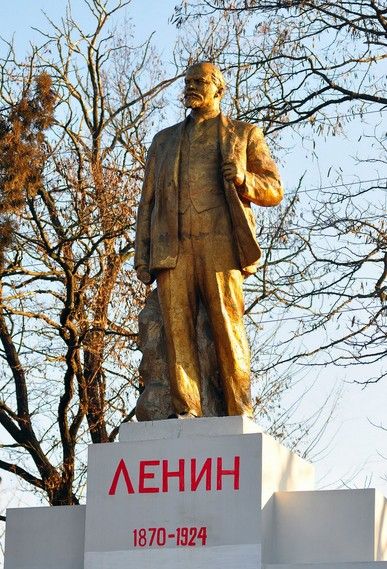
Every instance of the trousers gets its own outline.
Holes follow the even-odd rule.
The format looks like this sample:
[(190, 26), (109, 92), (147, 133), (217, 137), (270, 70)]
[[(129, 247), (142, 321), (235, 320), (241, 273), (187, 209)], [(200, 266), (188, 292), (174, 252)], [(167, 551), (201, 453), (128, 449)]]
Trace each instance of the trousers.
[(157, 288), (166, 336), (172, 404), (176, 413), (190, 413), (201, 416), (200, 391), (201, 378), (196, 336), (196, 322), (199, 298), (203, 301), (210, 324), (215, 346), (226, 407), (228, 415), (252, 415), (250, 376), (250, 354), (243, 321), (244, 305), (242, 288), (243, 278), (237, 258), (228, 208), (226, 204), (198, 213), (192, 205), (183, 213), (179, 213), (179, 250), (176, 268), (160, 270), (157, 276)]

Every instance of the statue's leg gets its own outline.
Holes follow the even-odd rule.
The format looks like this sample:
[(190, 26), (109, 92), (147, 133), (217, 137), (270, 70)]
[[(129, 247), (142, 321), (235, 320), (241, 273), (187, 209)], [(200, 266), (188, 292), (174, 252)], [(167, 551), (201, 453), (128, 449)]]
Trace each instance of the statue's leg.
[(227, 210), (221, 207), (198, 214), (197, 219), (198, 228), (208, 228), (205, 232), (210, 231), (212, 225), (213, 233), (210, 238), (196, 239), (195, 244), (195, 257), (199, 284), (202, 298), (206, 308), (212, 331), (216, 350), (227, 411), (228, 415), (252, 415), (250, 368), (250, 353), (243, 320), (244, 310), (244, 304), (242, 287), (243, 279), (240, 269)]
[(227, 411), (229, 415), (244, 415), (252, 416), (250, 373), (250, 353), (243, 321), (243, 311), (242, 278), (240, 271), (236, 270), (227, 271), (222, 273), (207, 270), (205, 279), (204, 290), (205, 303), (212, 329), (219, 365)]
[(196, 332), (196, 321), (198, 305), (195, 274), (189, 242), (180, 242), (179, 255), (176, 268), (163, 270), (158, 273), (157, 280), (157, 288), (164, 326), (167, 347), (172, 405), (177, 414), (190, 413), (197, 416), (201, 416), (200, 393), (200, 370), (197, 351)]

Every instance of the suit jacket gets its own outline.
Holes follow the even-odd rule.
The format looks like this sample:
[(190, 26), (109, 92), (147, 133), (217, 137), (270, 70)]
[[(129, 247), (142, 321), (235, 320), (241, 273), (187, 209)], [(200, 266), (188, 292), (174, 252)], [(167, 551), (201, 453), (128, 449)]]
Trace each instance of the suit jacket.
[[(178, 255), (178, 205), (180, 148), (186, 120), (161, 131), (155, 136), (149, 149), (141, 198), (138, 210), (135, 255), (135, 268), (144, 267), (154, 276), (158, 270), (175, 267)], [(247, 123), (232, 120), (221, 114), (219, 122), (219, 138), (222, 160), (232, 160), (239, 164), (246, 173), (245, 183), (236, 190), (234, 184), (224, 181), (225, 197), (229, 207), (234, 234), (229, 237), (236, 241), (239, 257), (241, 270), (247, 273), (255, 272), (262, 252), (256, 240), (255, 222), (250, 202), (266, 207), (276, 205), (282, 200), (283, 192), (277, 167), (272, 159), (260, 129)]]

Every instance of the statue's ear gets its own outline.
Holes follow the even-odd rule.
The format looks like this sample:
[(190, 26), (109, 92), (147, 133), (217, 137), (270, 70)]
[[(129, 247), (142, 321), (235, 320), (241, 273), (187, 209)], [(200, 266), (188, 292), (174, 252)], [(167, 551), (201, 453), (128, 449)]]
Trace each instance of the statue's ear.
[(221, 98), (220, 99), (224, 96), (225, 90), (225, 89), (222, 85), (220, 88), (219, 86), (217, 93), (217, 97)]
[(223, 96), (224, 90), (223, 88), (219, 88), (216, 93), (215, 96), (216, 98), (220, 98), (220, 100)]

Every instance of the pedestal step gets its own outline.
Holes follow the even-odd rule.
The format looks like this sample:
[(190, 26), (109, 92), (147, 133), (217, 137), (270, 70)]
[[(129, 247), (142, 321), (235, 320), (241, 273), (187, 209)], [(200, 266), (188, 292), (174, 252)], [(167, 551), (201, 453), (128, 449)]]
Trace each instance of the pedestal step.
[(167, 439), (172, 440), (184, 437), (211, 437), (257, 433), (263, 433), (262, 428), (249, 418), (241, 416), (231, 416), (229, 417), (212, 417), (193, 419), (173, 419), (156, 421), (134, 422), (122, 424), (119, 431), (119, 442), (132, 442)]
[(347, 563), (294, 563), (262, 563), (262, 569), (387, 569), (387, 561), (363, 561), (361, 562), (351, 561)]
[(86, 506), (64, 506), (60, 507), (43, 507), (8, 509), (6, 519), (5, 569), (84, 569), (84, 563), (85, 514)]
[(387, 561), (376, 561), (374, 562), (348, 562), (344, 563), (340, 562), (320, 563), (316, 563), (278, 564), (274, 564), (266, 563), (262, 565), (262, 569), (387, 569)]
[(268, 562), (275, 563), (356, 562), (387, 561), (387, 500), (373, 489), (364, 489), (352, 490), (339, 490), (302, 492), (277, 492), (274, 497), (273, 531), (269, 532), (272, 539), (267, 544), (264, 555)]

